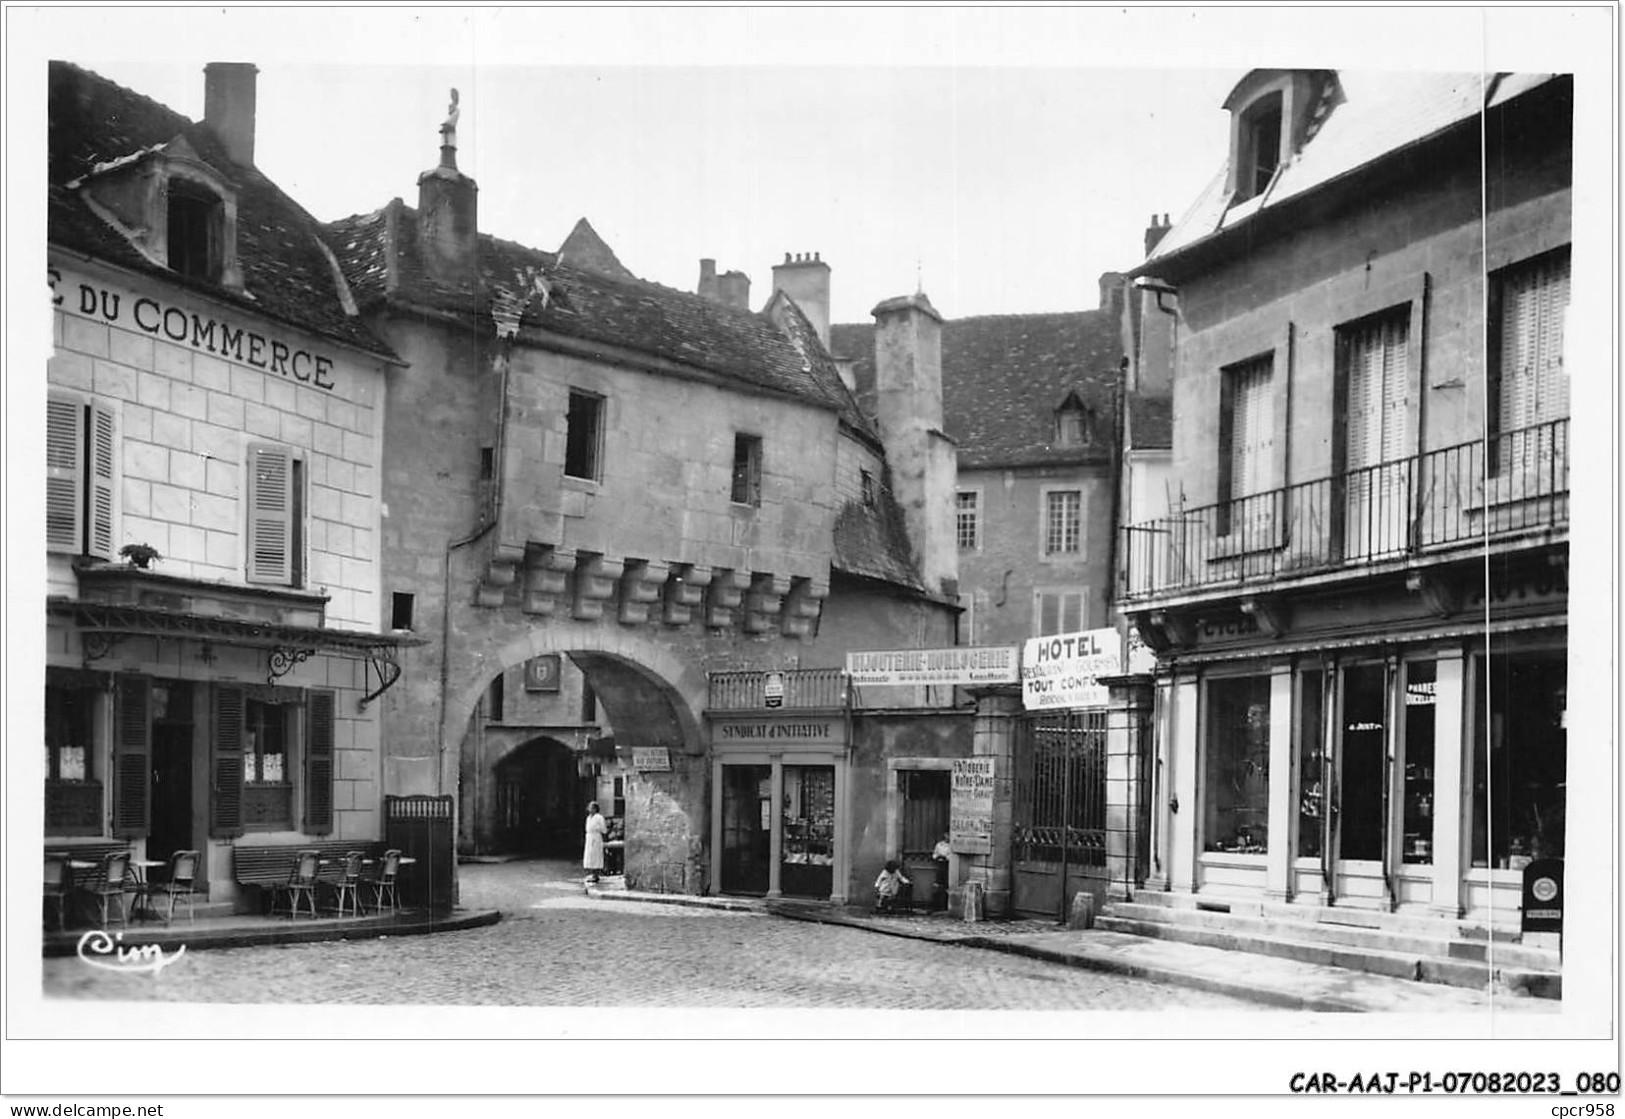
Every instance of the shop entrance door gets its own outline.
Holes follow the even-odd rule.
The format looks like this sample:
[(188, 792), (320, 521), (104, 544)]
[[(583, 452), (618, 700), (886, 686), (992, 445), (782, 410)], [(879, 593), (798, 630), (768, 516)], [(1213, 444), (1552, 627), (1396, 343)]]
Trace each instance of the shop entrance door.
[(898, 775), (903, 809), (901, 855), (905, 875), (913, 882), (913, 897), (915, 906), (944, 909), (947, 903), (947, 862), (934, 859), (935, 846), (949, 831), (951, 772), (946, 770), (899, 770)]
[(771, 765), (723, 765), (721, 798), (722, 838), (720, 887), (723, 893), (765, 895), (769, 889), (771, 820), (773, 811)]
[(157, 861), (165, 860), (177, 850), (195, 849), (192, 812), (193, 747), (192, 698), (190, 685), (179, 680), (155, 684), (153, 690), (152, 759), (150, 777), (151, 824), (145, 857)]
[(1336, 776), (1331, 851), (1334, 859), (1333, 896), (1338, 902), (1354, 905), (1385, 906), (1391, 901), (1389, 827), (1393, 768), (1389, 754), (1390, 733), (1389, 670), (1384, 664), (1351, 665), (1342, 670), (1339, 708), (1332, 741), (1332, 762)]

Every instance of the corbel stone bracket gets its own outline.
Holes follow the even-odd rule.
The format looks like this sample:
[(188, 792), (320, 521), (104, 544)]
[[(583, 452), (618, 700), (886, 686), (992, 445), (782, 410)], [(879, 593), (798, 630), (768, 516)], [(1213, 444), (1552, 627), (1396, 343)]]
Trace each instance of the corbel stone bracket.
[(604, 606), (612, 597), (625, 568), (625, 560), (584, 553), (579, 556), (575, 572), (575, 592), (572, 605), (572, 617), (582, 620), (596, 620), (602, 617)]
[(508, 590), (515, 582), (521, 565), (525, 560), (525, 550), (521, 547), (497, 544), (492, 549), (485, 572), (476, 588), (475, 600), (478, 605), (488, 607), (497, 607), (502, 605)]
[(1280, 638), (1287, 629), (1289, 610), (1285, 604), (1276, 599), (1264, 596), (1243, 598), (1240, 603), (1240, 610), (1254, 619), (1263, 633), (1272, 638)]
[(751, 572), (734, 569), (724, 569), (714, 572), (713, 579), (708, 589), (705, 607), (705, 624), (711, 628), (727, 628), (733, 624), (734, 616), (751, 584)]
[(791, 587), (791, 577), (760, 572), (752, 579), (746, 600), (745, 631), (751, 633), (765, 633), (777, 628), (785, 597)]
[(781, 630), (784, 636), (797, 638), (809, 635), (815, 622), (820, 616), (823, 603), (829, 592), (829, 585), (809, 577), (794, 578), (782, 610), (781, 621)]
[(526, 559), (523, 609), (526, 614), (551, 615), (557, 610), (559, 600), (564, 595), (569, 574), (575, 569), (577, 558), (574, 550), (548, 546), (537, 550)]
[(668, 576), (668, 565), (661, 561), (630, 559), (625, 561), (624, 572), (621, 578), (618, 619), (621, 623), (630, 625), (646, 623), (649, 619), (651, 605), (659, 602)]
[(1460, 586), (1434, 572), (1414, 571), (1407, 574), (1406, 585), (1408, 591), (1420, 594), (1429, 608), (1441, 618), (1448, 618), (1461, 608), (1462, 596)]
[(701, 605), (714, 576), (709, 566), (685, 564), (670, 565), (670, 572), (664, 589), (663, 620), (667, 625), (685, 625), (692, 620), (694, 608)]

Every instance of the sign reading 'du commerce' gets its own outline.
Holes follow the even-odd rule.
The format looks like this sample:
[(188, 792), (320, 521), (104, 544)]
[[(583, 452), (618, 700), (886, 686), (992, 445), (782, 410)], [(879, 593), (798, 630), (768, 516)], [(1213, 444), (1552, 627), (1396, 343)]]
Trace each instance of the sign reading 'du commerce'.
[(330, 392), (334, 390), (333, 359), (249, 328), (127, 290), (88, 282), (76, 276), (66, 277), (56, 268), (47, 269), (53, 305), (65, 312), (195, 349), (272, 373), (302, 385)]
[(920, 650), (847, 652), (846, 671), (854, 685), (951, 685), (960, 686), (1016, 682), (1019, 678), (1019, 649), (1015, 646), (1003, 647), (962, 647)]
[(963, 854), (985, 854), (991, 851), (995, 772), (995, 759), (991, 757), (955, 759), (952, 764), (950, 791), (950, 816), (949, 837), (951, 850)]
[(1024, 646), (1021, 669), (1023, 705), (1026, 710), (1081, 707), (1103, 707), (1108, 704), (1109, 692), (1099, 681), (1100, 676), (1121, 675), (1123, 662), (1122, 637), (1116, 628), (1100, 629), (1029, 639)]

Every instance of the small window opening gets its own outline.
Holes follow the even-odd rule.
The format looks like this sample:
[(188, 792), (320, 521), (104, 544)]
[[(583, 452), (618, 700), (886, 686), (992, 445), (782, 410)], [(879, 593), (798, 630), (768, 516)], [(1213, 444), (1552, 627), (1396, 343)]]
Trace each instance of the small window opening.
[(411, 630), (413, 626), (414, 594), (406, 592), (395, 592), (392, 597), (391, 629), (400, 630)]
[(482, 447), (480, 451), (480, 472), (479, 476), (481, 480), (491, 480), (494, 474), (494, 447)]
[(873, 507), (876, 502), (876, 495), (874, 477), (868, 470), (860, 470), (860, 483), (861, 497), (865, 506)]
[(167, 260), (172, 270), (185, 276), (218, 283), (220, 268), (219, 235), (221, 203), (212, 193), (189, 185), (170, 181), (167, 214)]
[(1262, 99), (1247, 110), (1242, 120), (1237, 181), (1237, 202), (1258, 196), (1267, 188), (1279, 165), (1282, 129), (1283, 99), (1278, 92)]
[(572, 391), (568, 398), (566, 456), (564, 472), (567, 476), (596, 481), (600, 476), (600, 457), (603, 398), (592, 394)]
[(735, 441), (731, 497), (733, 503), (754, 506), (760, 506), (761, 464), (762, 440), (757, 436), (738, 434)]
[(503, 673), (499, 673), (493, 680), (488, 693), (487, 717), (490, 722), (504, 722), (505, 692), (505, 678)]

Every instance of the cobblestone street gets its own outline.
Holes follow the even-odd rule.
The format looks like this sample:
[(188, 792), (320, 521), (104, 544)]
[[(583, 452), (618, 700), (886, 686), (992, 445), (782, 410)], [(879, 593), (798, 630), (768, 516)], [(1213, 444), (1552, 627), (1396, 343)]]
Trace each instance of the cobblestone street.
[(260, 1002), (445, 1005), (856, 1009), (1144, 1011), (1162, 1008), (1233, 1012), (1263, 1009), (1243, 1000), (982, 950), (907, 939), (750, 913), (586, 897), (578, 868), (566, 862), (533, 861), (461, 867), (464, 906), (501, 909), (505, 918), (492, 927), (426, 936), (194, 952), (156, 976), (95, 971), (73, 957), (44, 960), (44, 992), (47, 997), (234, 1003)]

